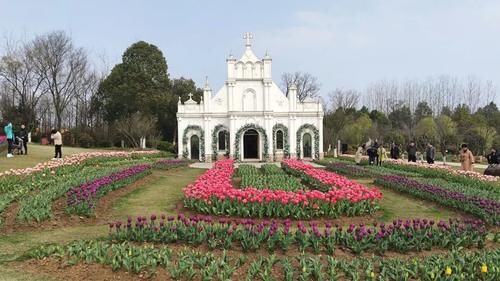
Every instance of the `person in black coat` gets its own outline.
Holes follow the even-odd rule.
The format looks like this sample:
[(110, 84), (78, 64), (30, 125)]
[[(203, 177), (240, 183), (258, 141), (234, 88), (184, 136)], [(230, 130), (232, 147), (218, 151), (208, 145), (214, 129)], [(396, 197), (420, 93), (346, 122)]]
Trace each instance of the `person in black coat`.
[(498, 150), (494, 148), (492, 148), (491, 153), (487, 155), (488, 164), (491, 165), (495, 165), (500, 164), (500, 152), (496, 151)]
[(398, 145), (397, 145), (393, 142), (391, 146), (390, 155), (392, 159), (399, 159), (400, 155), (400, 150)]
[[(23, 141), (24, 154), (28, 155), (28, 149), (27, 145), (28, 141), (28, 133), (26, 129), (24, 124), (21, 125), (21, 129), (18, 134), (18, 135)], [(22, 151), (21, 154), (23, 154)]]
[(415, 144), (413, 141), (408, 145), (407, 149), (408, 157), (408, 162), (416, 162), (416, 155), (417, 149)]

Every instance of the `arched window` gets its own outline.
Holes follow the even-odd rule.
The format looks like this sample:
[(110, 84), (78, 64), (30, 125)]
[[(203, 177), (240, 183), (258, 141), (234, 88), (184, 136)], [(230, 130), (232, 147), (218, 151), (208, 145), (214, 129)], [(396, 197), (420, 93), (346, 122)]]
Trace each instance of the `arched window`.
[(225, 131), (220, 131), (218, 134), (218, 149), (221, 150), (226, 150), (226, 136)]
[(276, 149), (281, 149), (282, 151), (283, 147), (283, 142), (284, 144), (283, 136), (283, 132), (280, 130), (279, 129), (276, 133)]

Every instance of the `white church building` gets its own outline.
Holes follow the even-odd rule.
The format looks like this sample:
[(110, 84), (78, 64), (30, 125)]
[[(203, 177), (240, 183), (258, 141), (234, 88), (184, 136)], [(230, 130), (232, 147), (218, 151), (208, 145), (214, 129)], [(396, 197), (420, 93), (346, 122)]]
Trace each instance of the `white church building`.
[(204, 88), (202, 100), (198, 104), (189, 94), (189, 99), (183, 102), (179, 99), (177, 116), (178, 126), (178, 157), (209, 162), (226, 157), (241, 161), (279, 161), (284, 158), (317, 159), (323, 158), (323, 111), (321, 103), (317, 100), (307, 99), (302, 102), (297, 99), (297, 89), (295, 85), (290, 85), (288, 98), (280, 89), (272, 79), (272, 58), (266, 54), (261, 60), (253, 53), (251, 44), (252, 34), (246, 33), (244, 37), (246, 41), (244, 53), (238, 60), (231, 55), (226, 59), (227, 67), (227, 78), (224, 85), (214, 95), (207, 82)]

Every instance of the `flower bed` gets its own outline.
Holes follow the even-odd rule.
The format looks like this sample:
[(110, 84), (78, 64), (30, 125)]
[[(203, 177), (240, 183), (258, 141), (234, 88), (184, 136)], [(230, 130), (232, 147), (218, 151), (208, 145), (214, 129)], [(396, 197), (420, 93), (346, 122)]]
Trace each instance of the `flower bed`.
[(412, 172), (423, 173), (424, 176), (440, 177), (445, 179), (471, 182), (478, 181), (483, 182), (492, 186), (496, 183), (496, 188), (500, 188), (500, 178), (498, 177), (486, 175), (473, 171), (465, 171), (453, 168), (447, 165), (443, 165), (431, 164), (415, 162), (410, 162), (400, 159), (396, 160), (392, 159), (388, 159), (386, 165), (397, 168), (403, 169)]
[(359, 177), (373, 177), (385, 175), (390, 174), (394, 175), (398, 175), (410, 177), (419, 177), (422, 175), (417, 173), (412, 172), (408, 172), (397, 169), (393, 169), (381, 166), (362, 166), (342, 161), (334, 161), (326, 164), (326, 169), (330, 171), (338, 173), (346, 176)]
[(123, 151), (101, 152), (89, 152), (74, 154), (65, 157), (61, 160), (52, 160), (45, 162), (39, 163), (32, 168), (16, 169), (12, 169), (4, 172), (0, 172), (0, 178), (4, 176), (25, 176), (30, 175), (34, 173), (42, 172), (46, 170), (53, 170), (65, 166), (71, 166), (78, 165), (87, 160), (97, 158), (125, 157), (144, 156), (159, 154), (159, 151), (153, 150), (149, 151), (133, 151), (129, 152)]
[(189, 185), (184, 189), (185, 197), (185, 206), (203, 213), (219, 215), (230, 215), (246, 217), (281, 217), (308, 218), (320, 216), (336, 217), (340, 215), (347, 215), (351, 216), (371, 213), (378, 208), (376, 200), (381, 198), (382, 194), (376, 189), (371, 190), (361, 185), (345, 181), (346, 186), (339, 186), (326, 192), (321, 192), (316, 190), (308, 191), (289, 192), (280, 190), (259, 190), (254, 188), (238, 189), (232, 185), (231, 180), (234, 171), (232, 160), (222, 160), (215, 163), (213, 168), (201, 175), (194, 183)]
[(421, 198), (434, 201), (444, 205), (458, 209), (476, 216), (494, 225), (500, 225), (500, 202), (475, 196), (467, 195), (461, 192), (450, 190), (439, 186), (418, 182), (418, 181), (401, 176), (384, 176), (376, 179), (375, 183), (401, 192), (408, 193)]
[(183, 160), (177, 159), (166, 159), (157, 161), (153, 164), (153, 168), (157, 169), (166, 170), (167, 170), (178, 167), (186, 166), (188, 162)]
[(246, 188), (267, 189), (274, 190), (293, 191), (306, 190), (307, 188), (301, 184), (300, 180), (292, 176), (284, 174), (276, 174), (272, 175), (246, 175), (242, 176), (242, 180), (240, 186), (242, 188)]
[[(302, 254), (292, 257), (278, 257), (274, 255), (241, 256), (231, 257), (225, 252), (219, 255), (213, 252), (207, 253), (189, 249), (174, 251), (170, 248), (162, 247), (135, 245), (131, 243), (114, 244), (102, 241), (74, 241), (66, 245), (44, 245), (30, 251), (28, 256), (34, 259), (45, 260), (50, 257), (59, 259), (65, 264), (80, 262), (105, 265), (114, 270), (124, 270), (132, 273), (141, 274), (137, 279), (149, 278), (148, 272), (153, 276), (158, 268), (164, 268), (166, 276), (172, 280), (243, 280), (283, 280), (287, 281), (304, 280), (419, 280), (427, 281), (438, 280), (498, 280), (500, 276), (498, 265), (500, 260), (500, 249), (468, 252), (460, 251), (420, 258), (414, 257), (407, 259), (382, 259), (375, 257), (352, 259), (339, 258), (328, 255), (314, 255)], [(74, 270), (69, 266), (65, 266), (65, 270)]]
[(168, 217), (152, 215), (149, 220), (145, 217), (138, 217), (134, 224), (130, 217), (126, 223), (118, 222), (110, 223), (110, 239), (117, 242), (129, 241), (140, 242), (167, 243), (177, 243), (193, 245), (207, 245), (210, 250), (217, 249), (224, 249), (241, 248), (244, 252), (255, 251), (265, 247), (271, 252), (278, 250), (286, 251), (295, 246), (300, 252), (307, 251), (332, 255), (337, 247), (342, 247), (357, 255), (367, 251), (374, 251), (380, 254), (390, 251), (402, 252), (430, 250), (435, 247), (442, 248), (455, 249), (474, 246), (482, 248), (487, 234), (484, 224), (479, 221), (461, 221), (455, 220), (435, 222), (427, 219), (397, 220), (388, 225), (383, 224), (370, 226), (351, 224), (347, 229), (340, 226), (333, 226), (329, 223), (322, 225), (312, 222), (307, 225), (300, 222), (293, 226), (289, 219), (280, 224), (275, 221), (232, 220), (222, 219), (215, 221), (212, 217), (200, 216), (186, 217), (182, 215)]
[(67, 192), (67, 211), (70, 213), (74, 213), (82, 215), (91, 215), (94, 211), (98, 198), (113, 190), (123, 187), (151, 173), (151, 165), (147, 164), (137, 165), (112, 174), (107, 176), (105, 176), (83, 184), (73, 188)]

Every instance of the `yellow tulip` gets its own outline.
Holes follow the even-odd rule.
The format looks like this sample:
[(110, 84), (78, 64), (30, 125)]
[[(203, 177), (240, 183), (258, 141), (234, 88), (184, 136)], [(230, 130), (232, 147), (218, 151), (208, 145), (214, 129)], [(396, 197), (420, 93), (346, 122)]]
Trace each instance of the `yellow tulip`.
[(481, 268), (481, 272), (483, 273), (487, 273), (488, 272), (488, 268), (486, 264), (482, 264)]
[(451, 267), (447, 266), (445, 272), (446, 275), (451, 275), (452, 274), (452, 270)]
[(375, 277), (375, 273), (373, 271), (370, 273), (370, 277), (373, 278)]

